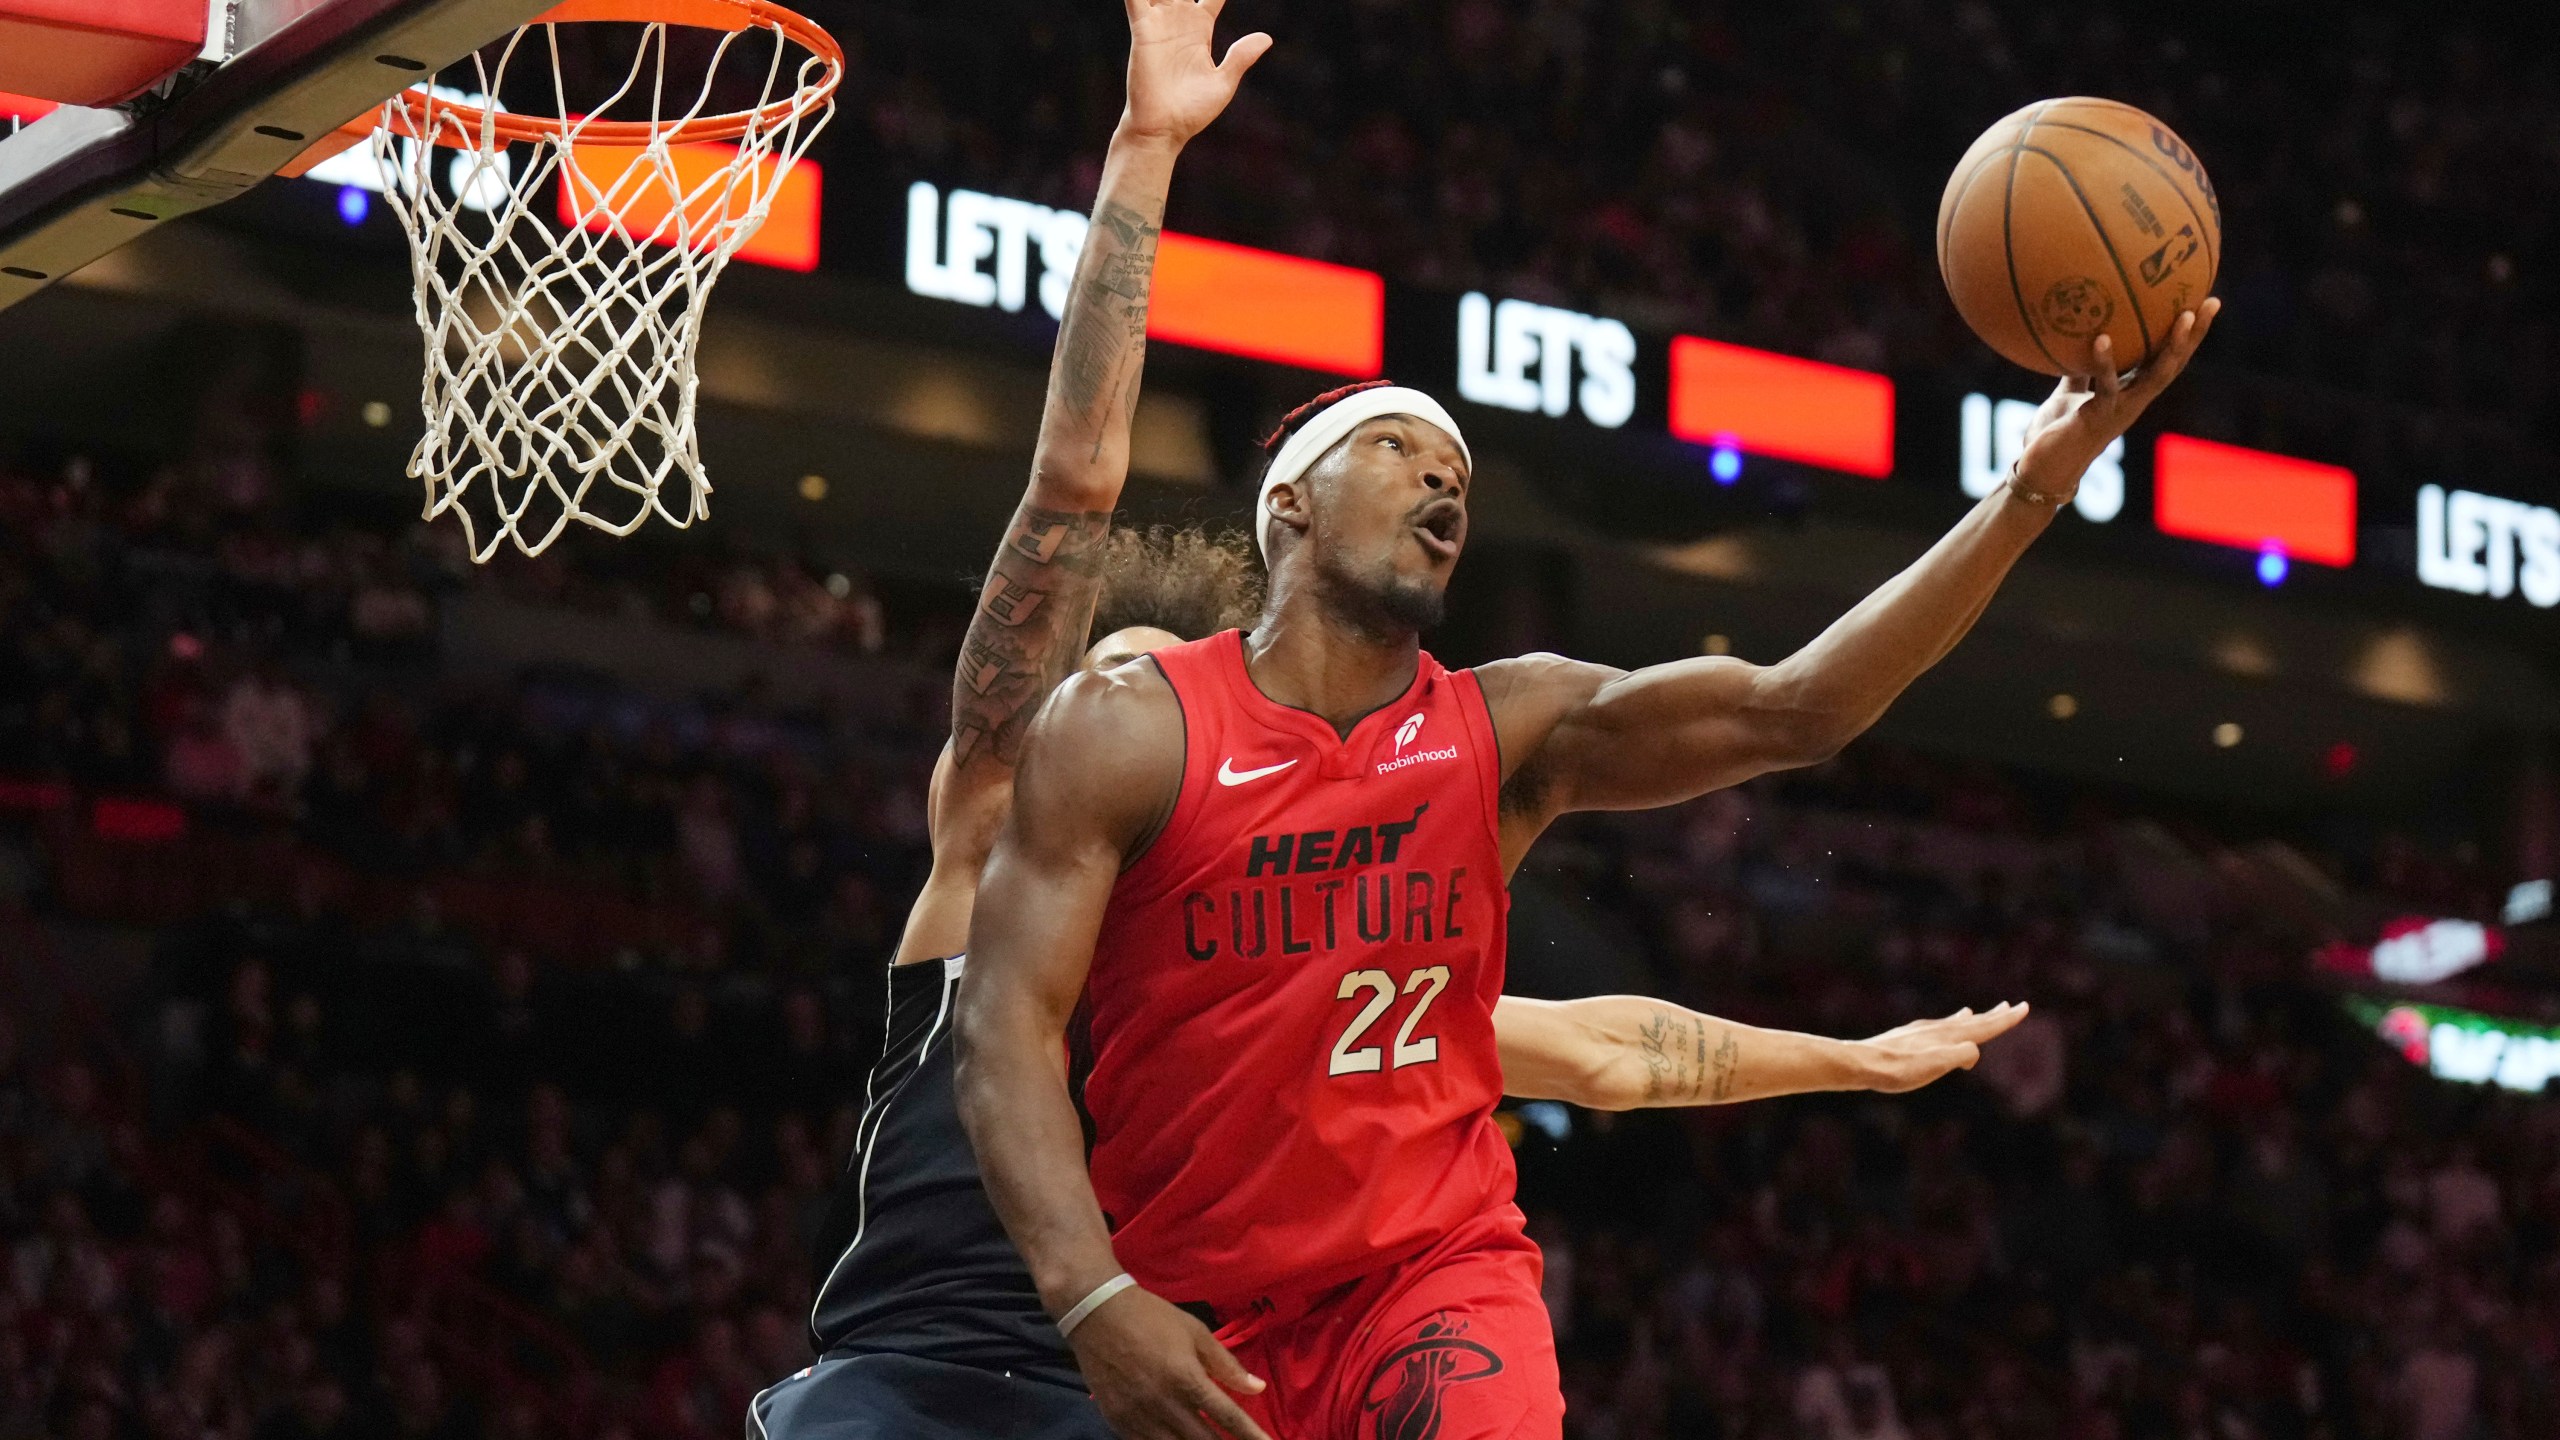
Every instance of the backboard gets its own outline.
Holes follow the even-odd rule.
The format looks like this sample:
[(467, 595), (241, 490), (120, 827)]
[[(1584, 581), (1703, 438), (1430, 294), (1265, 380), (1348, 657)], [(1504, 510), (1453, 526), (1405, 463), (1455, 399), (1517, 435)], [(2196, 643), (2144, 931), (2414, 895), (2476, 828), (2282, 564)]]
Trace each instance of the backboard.
[(0, 138), (0, 310), (168, 220), (221, 203), (259, 184), (343, 124), (550, 8), (557, 0), (213, 0), (203, 52), (135, 99), (107, 108), (64, 105)]

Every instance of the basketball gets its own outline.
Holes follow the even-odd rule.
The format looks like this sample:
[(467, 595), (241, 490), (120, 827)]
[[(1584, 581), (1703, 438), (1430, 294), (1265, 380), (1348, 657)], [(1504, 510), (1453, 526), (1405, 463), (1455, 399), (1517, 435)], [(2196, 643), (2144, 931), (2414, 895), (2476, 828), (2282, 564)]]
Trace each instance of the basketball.
[(2179, 315), (2211, 295), (2221, 256), (2220, 210), (2214, 189), (2191, 149), (2161, 121), (2133, 106), (2105, 99), (2076, 97), (2039, 101), (1996, 122), (1975, 141), (1958, 163), (1943, 193), (1937, 225), (1940, 271), (1956, 308), (1976, 334), (2008, 360), (2046, 374), (2086, 371), (2095, 338), (2110, 335), (2119, 369), (2138, 369), (2166, 341)]

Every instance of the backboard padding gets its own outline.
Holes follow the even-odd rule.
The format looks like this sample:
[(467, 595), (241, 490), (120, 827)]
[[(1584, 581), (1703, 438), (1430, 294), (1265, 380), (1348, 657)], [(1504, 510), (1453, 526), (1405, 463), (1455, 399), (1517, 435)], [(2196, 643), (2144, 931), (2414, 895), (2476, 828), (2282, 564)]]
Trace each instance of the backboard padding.
[(419, 80), (544, 13), (551, 0), (243, 0), (231, 20), (239, 52), (170, 96), (112, 109), (63, 107), (0, 141), (0, 310), (166, 221), (228, 200), (266, 179), (319, 138)]

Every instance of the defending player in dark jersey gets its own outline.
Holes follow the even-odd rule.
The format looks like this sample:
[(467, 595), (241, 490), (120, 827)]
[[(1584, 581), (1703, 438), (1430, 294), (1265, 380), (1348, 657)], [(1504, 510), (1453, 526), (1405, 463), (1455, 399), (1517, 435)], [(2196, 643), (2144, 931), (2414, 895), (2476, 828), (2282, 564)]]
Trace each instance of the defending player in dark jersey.
[[(948, 1143), (931, 1104), (901, 1106), (906, 1087), (931, 1081), (947, 1010), (949, 958), (963, 953), (981, 858), (1007, 804), (1027, 718), (1086, 648), (1109, 526), (1128, 470), (1130, 427), (1142, 373), (1155, 254), (1173, 166), (1185, 143), (1220, 114), (1270, 39), (1256, 33), (1234, 43), (1220, 64), (1209, 42), (1220, 0), (1128, 0), (1131, 42), (1125, 110), (1108, 150), (1086, 239), (1072, 278), (1051, 369), (1030, 479), (985, 582), (954, 676), (951, 742), (937, 765), (929, 796), (935, 863), (910, 915), (891, 974), (890, 1092), (871, 1093), (849, 1200), (829, 1238), (842, 1237), (811, 1322), (821, 1363), (757, 1398), (749, 1432), (851, 1438), (981, 1433), (1032, 1436), (1089, 1434), (1091, 1411), (1019, 1302), (1020, 1267), (979, 1225), (940, 1226), (980, 1193), (964, 1146)], [(883, 1201), (876, 1228), (869, 1204)]]
[[(1503, 1084), (1493, 1039), (1508, 877), (1545, 826), (1566, 811), (1658, 806), (1836, 753), (1962, 637), (2090, 464), (2186, 366), (2219, 307), (2208, 299), (2138, 380), (2119, 377), (2103, 337), (2041, 410), (2011, 477), (1925, 555), (1797, 654), (1771, 667), (1709, 656), (1629, 672), (1543, 655), (1452, 674), (1420, 650), (1465, 539), (1472, 461), (1455, 421), (1430, 396), (1391, 387), (1332, 397), (1287, 435), (1266, 477), (1258, 520), (1273, 585), (1260, 623), (1065, 684), (1035, 723), (971, 924), (976, 958), (955, 1010), (960, 1107), (996, 1204), (1099, 1405), (1126, 1440), (1203, 1440), (1216, 1427), (1245, 1440), (1555, 1437), (1562, 1428), (1553, 1346), (1492, 1110)], [(1070, 1013), (1088, 997), (1095, 1060), (1085, 1097), (1097, 1129), (1089, 1167), (1059, 1043)]]
[[(1052, 1440), (1102, 1440), (1110, 1433), (1086, 1398), (1073, 1363), (992, 1210), (957, 1116), (952, 1089), (949, 1005), (964, 962), (961, 938), (932, 928), (921, 896), (909, 929), (921, 952), (888, 968), (889, 1003), (883, 1055), (866, 1080), (856, 1144), (819, 1231), (810, 1337), (819, 1362), (755, 1398), (748, 1435), (814, 1440), (948, 1440), (996, 1434)], [(1093, 628), (1113, 632), (1091, 650), (1087, 663), (1128, 658), (1139, 647), (1212, 632), (1253, 610), (1260, 588), (1243, 554), (1193, 531), (1114, 532), (1060, 592), (1074, 609), (1090, 610), (1101, 591)], [(990, 838), (986, 826), (967, 823), (977, 802), (1004, 803), (1010, 766), (983, 766), (973, 784), (938, 784), (932, 834), (943, 915), (964, 917)], [(1934, 1044), (1897, 1059), (1929, 1060), (1944, 1049)]]

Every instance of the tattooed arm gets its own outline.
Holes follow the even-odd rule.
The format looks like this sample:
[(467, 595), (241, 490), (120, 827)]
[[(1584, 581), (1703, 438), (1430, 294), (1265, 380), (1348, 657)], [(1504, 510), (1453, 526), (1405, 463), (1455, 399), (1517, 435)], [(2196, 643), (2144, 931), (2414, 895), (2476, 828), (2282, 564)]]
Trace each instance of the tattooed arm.
[(937, 764), (928, 794), (934, 865), (898, 948), (901, 964), (963, 951), (976, 883), (1007, 807), (1025, 729), (1041, 703), (1074, 666), (1084, 647), (1099, 588), (1099, 556), (1128, 471), (1131, 424), (1140, 390), (1154, 259), (1173, 168), (1183, 145), (1222, 111), (1245, 72), (1270, 44), (1267, 36), (1246, 36), (1214, 64), (1209, 33), (1220, 5), (1181, 0), (1128, 0), (1132, 37), (1126, 109), (1106, 155), (1099, 191), (1056, 343), (1031, 477), (982, 590), (955, 669), (950, 743)]
[(1968, 1009), (1941, 1019), (1914, 1022), (1864, 1041), (1847, 1041), (1742, 1025), (1652, 999), (1624, 995), (1555, 1003), (1505, 995), (1496, 1006), (1495, 1022), (1507, 1093), (1522, 1098), (1557, 1099), (1600, 1110), (1712, 1105), (1818, 1091), (1867, 1090), (1901, 1094), (1976, 1063), (1980, 1047), (2025, 1018), (2027, 1006), (2004, 1004), (1978, 1015)]

